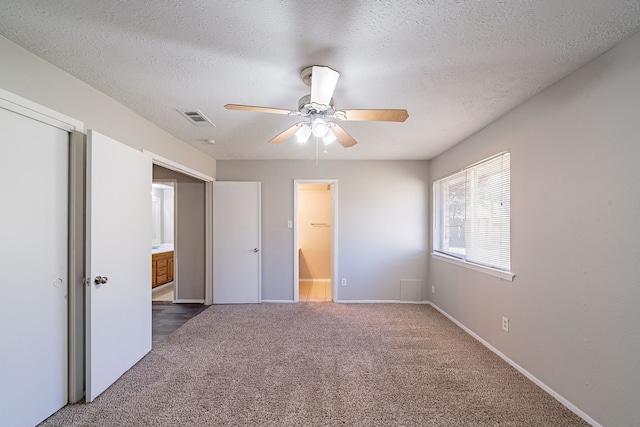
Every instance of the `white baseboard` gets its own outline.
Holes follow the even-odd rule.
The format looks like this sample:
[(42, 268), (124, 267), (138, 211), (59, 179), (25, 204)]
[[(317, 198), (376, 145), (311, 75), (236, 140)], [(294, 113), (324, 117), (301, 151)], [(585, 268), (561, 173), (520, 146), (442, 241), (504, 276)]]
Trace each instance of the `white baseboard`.
[(173, 301), (175, 302), (174, 303), (180, 304), (181, 303), (187, 303), (204, 304), (205, 300), (203, 299), (177, 299)]
[(382, 303), (405, 304), (430, 304), (430, 301), (413, 301), (391, 300), (336, 300), (335, 303), (342, 303), (347, 304), (352, 303), (363, 304)]
[[(430, 301), (412, 301), (390, 300), (335, 300), (334, 303), (356, 303), (360, 304), (383, 303), (388, 303), (411, 304), (430, 304)], [(294, 300), (262, 300), (261, 303), (294, 303)]]
[(427, 303), (442, 314), (478, 341), (501, 358), (518, 371), (549, 394), (574, 413), (592, 426), (597, 427), (602, 427), (602, 425), (597, 422), (584, 412), (565, 398), (548, 386), (525, 369), (516, 363), (468, 328), (432, 302)]

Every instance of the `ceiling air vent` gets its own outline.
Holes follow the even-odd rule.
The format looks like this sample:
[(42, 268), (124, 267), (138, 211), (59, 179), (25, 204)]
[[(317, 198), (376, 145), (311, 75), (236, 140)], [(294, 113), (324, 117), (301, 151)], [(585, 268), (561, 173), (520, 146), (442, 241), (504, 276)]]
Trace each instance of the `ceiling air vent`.
[(195, 126), (200, 127), (215, 127), (215, 124), (208, 119), (201, 111), (197, 110), (176, 110), (191, 123)]

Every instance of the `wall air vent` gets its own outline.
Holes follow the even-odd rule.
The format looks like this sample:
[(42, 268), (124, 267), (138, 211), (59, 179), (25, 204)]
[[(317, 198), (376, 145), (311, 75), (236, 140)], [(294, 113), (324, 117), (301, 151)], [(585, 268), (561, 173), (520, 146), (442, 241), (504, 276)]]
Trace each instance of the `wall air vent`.
[(195, 126), (200, 127), (215, 127), (215, 124), (208, 119), (201, 111), (195, 109), (193, 110), (180, 110), (176, 110), (191, 123)]

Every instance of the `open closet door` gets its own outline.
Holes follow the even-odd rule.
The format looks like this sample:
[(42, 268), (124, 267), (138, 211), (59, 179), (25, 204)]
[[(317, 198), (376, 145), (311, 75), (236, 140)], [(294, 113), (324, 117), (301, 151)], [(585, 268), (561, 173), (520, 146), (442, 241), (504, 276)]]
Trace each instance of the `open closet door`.
[(213, 223), (214, 267), (213, 304), (248, 303), (261, 303), (261, 277), (260, 232), (261, 186), (259, 182), (214, 182), (213, 189)]
[(87, 136), (87, 232), (86, 276), (89, 280), (86, 287), (86, 402), (92, 401), (146, 354), (151, 350), (151, 208), (152, 162), (150, 157), (127, 146), (89, 129)]

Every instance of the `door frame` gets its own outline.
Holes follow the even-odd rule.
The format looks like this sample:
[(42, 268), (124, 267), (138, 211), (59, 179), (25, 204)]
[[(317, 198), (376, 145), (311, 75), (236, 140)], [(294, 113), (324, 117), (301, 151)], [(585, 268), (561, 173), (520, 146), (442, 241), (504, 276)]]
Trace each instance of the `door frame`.
[[(202, 180), (205, 184), (205, 298), (204, 305), (210, 305), (213, 303), (213, 238), (212, 234), (213, 230), (213, 186), (214, 178), (147, 150), (143, 149), (142, 152), (150, 156), (153, 164)], [(177, 190), (176, 197), (173, 202), (177, 204)], [(178, 262), (174, 252), (174, 262)], [(177, 207), (175, 213), (177, 219)], [(179, 268), (176, 263), (175, 268)]]
[(331, 192), (331, 260), (332, 302), (338, 301), (338, 201), (338, 179), (294, 179), (293, 192), (294, 207), (293, 218), (293, 303), (299, 302), (299, 246), (298, 213), (298, 194), (301, 184), (328, 184)]

